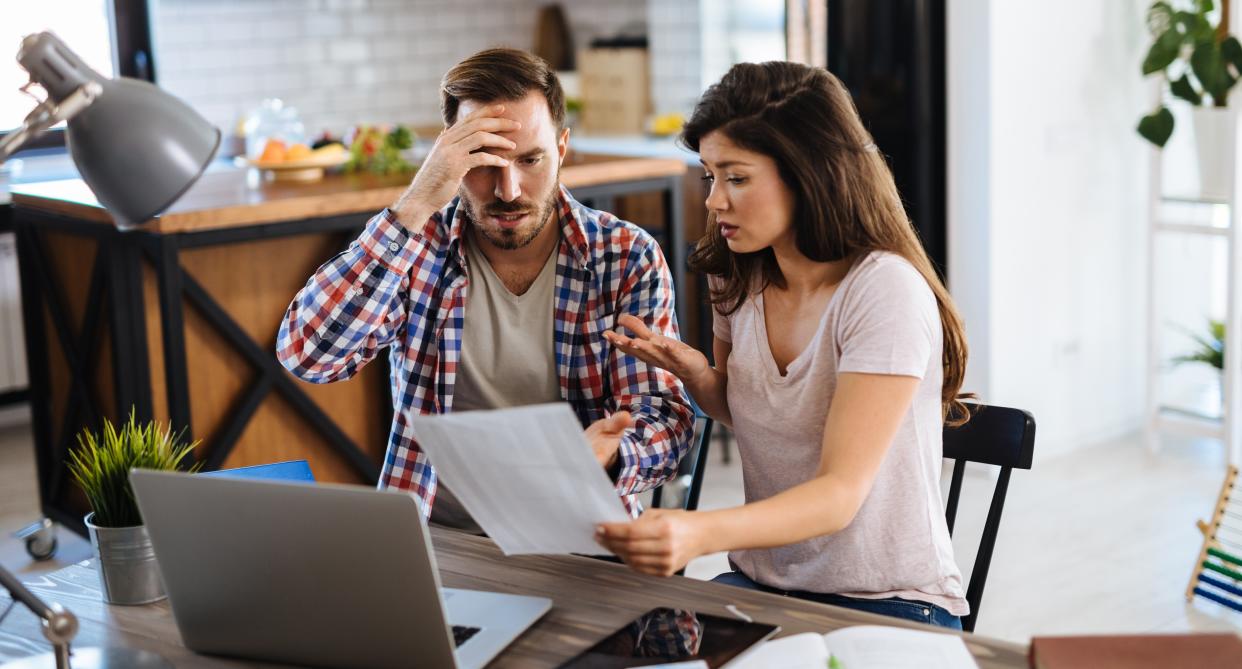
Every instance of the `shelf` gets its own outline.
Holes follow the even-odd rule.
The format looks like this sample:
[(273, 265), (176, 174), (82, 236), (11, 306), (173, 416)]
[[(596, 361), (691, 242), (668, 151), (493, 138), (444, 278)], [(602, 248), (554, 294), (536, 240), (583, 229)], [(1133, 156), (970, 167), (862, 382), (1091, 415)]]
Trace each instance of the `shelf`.
[(1164, 222), (1159, 222), (1155, 224), (1155, 229), (1160, 232), (1217, 236), (1224, 237), (1229, 234), (1229, 228), (1208, 225), (1194, 224), (1187, 224)]
[(1170, 202), (1188, 204), (1211, 205), (1219, 205), (1228, 207), (1230, 203), (1225, 199), (1208, 198), (1198, 197), (1161, 195), (1159, 199), (1164, 202)]

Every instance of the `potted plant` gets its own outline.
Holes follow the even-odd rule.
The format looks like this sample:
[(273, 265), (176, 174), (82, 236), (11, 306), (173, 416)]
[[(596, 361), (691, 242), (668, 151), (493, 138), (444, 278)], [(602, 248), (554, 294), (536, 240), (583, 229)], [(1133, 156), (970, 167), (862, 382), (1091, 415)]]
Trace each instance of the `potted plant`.
[[(1143, 75), (1161, 74), (1168, 85), (1168, 94), (1192, 104), (1200, 172), (1201, 196), (1210, 199), (1227, 200), (1232, 184), (1231, 158), (1236, 130), (1236, 121), (1227, 108), (1229, 92), (1242, 74), (1242, 43), (1229, 33), (1230, 0), (1222, 0), (1220, 11), (1216, 14), (1213, 0), (1184, 0), (1154, 2), (1147, 12), (1147, 25), (1154, 40), (1142, 64)], [(1140, 120), (1136, 131), (1157, 147), (1163, 147), (1173, 132), (1174, 118), (1162, 99), (1157, 109)]]
[[(165, 595), (153, 549), (129, 482), (129, 472), (135, 468), (166, 470), (178, 469), (199, 443), (180, 444), (180, 436), (172, 433), (171, 427), (154, 422), (140, 424), (132, 410), (127, 422), (117, 428), (105, 418), (101, 434), (84, 429), (78, 436), (78, 447), (70, 453), (67, 465), (71, 474), (86, 496), (92, 510), (85, 519), (99, 570), (104, 600), (112, 604), (143, 604), (163, 599)], [(195, 471), (200, 465), (196, 464), (189, 469)]]
[[(1223, 376), (1225, 331), (1226, 327), (1223, 321), (1209, 319), (1207, 336), (1188, 331), (1184, 332), (1195, 342), (1196, 347), (1188, 353), (1174, 357), (1171, 361), (1174, 365), (1186, 363), (1199, 363), (1209, 365), (1217, 371), (1217, 378), (1218, 384), (1223, 384)], [(1220, 397), (1224, 396), (1222, 391)]]

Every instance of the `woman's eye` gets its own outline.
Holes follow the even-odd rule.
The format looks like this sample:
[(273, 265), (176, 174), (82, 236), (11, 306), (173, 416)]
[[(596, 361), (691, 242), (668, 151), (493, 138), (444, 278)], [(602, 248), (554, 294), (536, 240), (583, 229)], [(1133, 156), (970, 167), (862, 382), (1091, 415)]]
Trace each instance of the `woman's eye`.
[(745, 182), (747, 178), (743, 177), (730, 177), (726, 179), (729, 183), (737, 185)]
[(701, 177), (702, 181), (710, 183), (714, 181), (714, 177), (712, 175), (708, 174)]

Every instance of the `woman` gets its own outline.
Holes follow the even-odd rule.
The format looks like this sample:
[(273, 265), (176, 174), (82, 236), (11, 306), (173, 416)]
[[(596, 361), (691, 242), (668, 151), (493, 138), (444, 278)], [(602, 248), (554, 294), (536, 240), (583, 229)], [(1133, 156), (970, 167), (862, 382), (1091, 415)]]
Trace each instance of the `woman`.
[(862, 124), (844, 86), (828, 71), (793, 63), (738, 64), (704, 94), (683, 132), (683, 141), (700, 155), (710, 185), (708, 233), (691, 258), (692, 267), (709, 275), (714, 307), (714, 368), (703, 354), (680, 342), (651, 333), (637, 319), (624, 315), (606, 338), (624, 352), (677, 374), (705, 412), (734, 430), (742, 463), (747, 504), (708, 512), (649, 511), (635, 522), (600, 525), (596, 538), (639, 572), (668, 575), (699, 555), (728, 550), (734, 570), (715, 580), (960, 629), (959, 617), (969, 613), (942, 510), (939, 484), (944, 420), (966, 415), (958, 397), (968, 355), (961, 321), (905, 215), (892, 175)]

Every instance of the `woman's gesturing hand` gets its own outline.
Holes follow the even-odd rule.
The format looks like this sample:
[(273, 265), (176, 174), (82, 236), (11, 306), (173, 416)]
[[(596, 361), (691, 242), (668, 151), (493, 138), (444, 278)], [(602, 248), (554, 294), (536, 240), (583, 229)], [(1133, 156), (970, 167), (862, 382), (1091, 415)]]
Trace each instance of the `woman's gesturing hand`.
[(649, 364), (669, 371), (688, 384), (709, 372), (711, 368), (705, 355), (692, 347), (676, 339), (652, 332), (640, 319), (627, 313), (618, 319), (618, 325), (632, 332), (634, 336), (627, 336), (616, 331), (606, 331), (603, 335), (606, 339), (620, 350)]
[(596, 542), (613, 552), (632, 568), (638, 572), (660, 576), (670, 576), (682, 568), (692, 559), (704, 553), (704, 547), (698, 532), (697, 513), (670, 509), (649, 509), (636, 520), (624, 523), (609, 523), (598, 526), (596, 532)]

